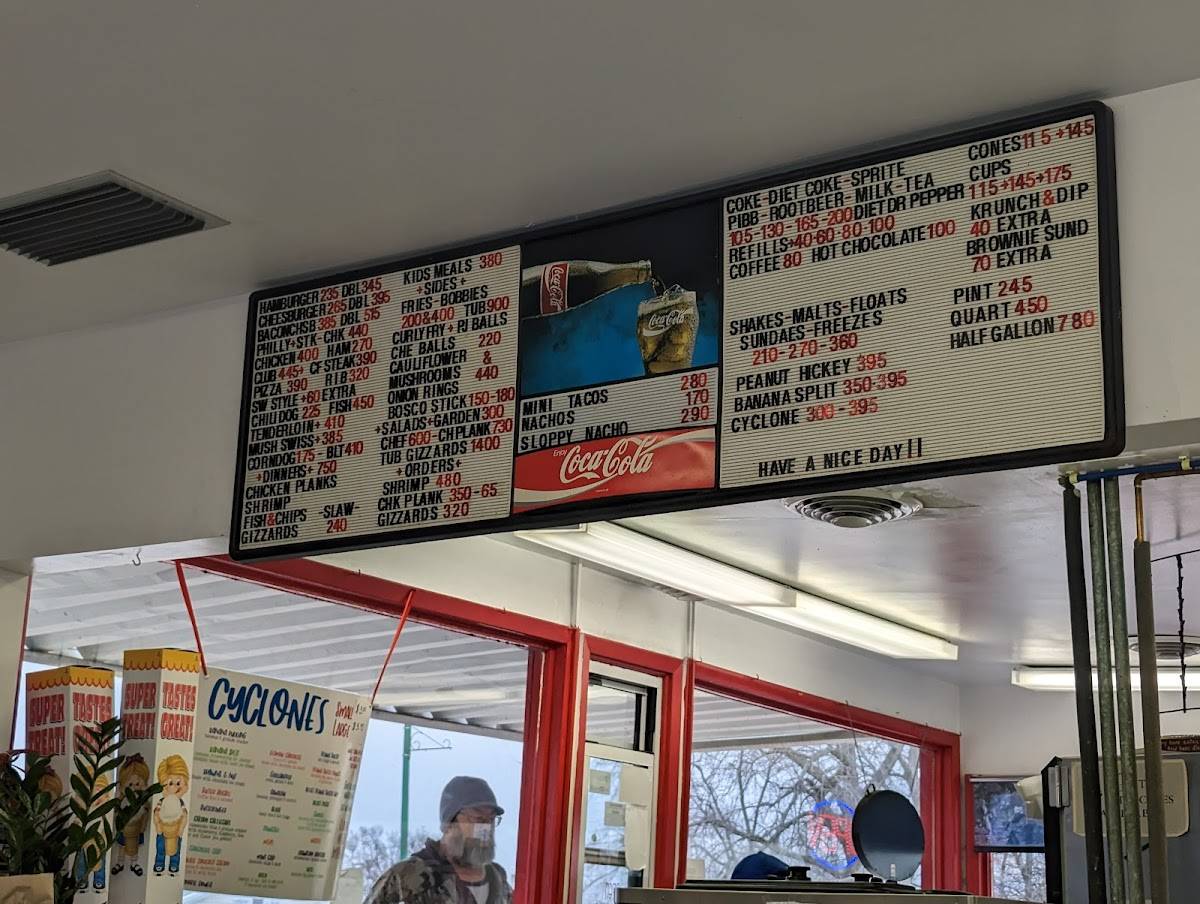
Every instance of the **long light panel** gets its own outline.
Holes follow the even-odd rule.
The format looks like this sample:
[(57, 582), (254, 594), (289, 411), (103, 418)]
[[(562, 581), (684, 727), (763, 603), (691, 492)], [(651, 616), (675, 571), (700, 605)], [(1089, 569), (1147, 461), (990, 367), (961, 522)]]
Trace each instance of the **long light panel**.
[(830, 601), (611, 523), (601, 522), (569, 528), (515, 532), (517, 537), (620, 572), (722, 604), (739, 607), (801, 630), (894, 658), (957, 660), (958, 646), (939, 637)]
[[(1069, 667), (1033, 666), (1020, 666), (1012, 670), (1012, 685), (1035, 691), (1071, 692), (1075, 690), (1074, 670)], [(1167, 693), (1182, 693), (1181, 675), (1178, 669), (1158, 668), (1158, 680), (1160, 692)], [(1187, 673), (1187, 689), (1192, 690), (1200, 688), (1200, 668)], [(1134, 690), (1140, 690), (1141, 682), (1139, 670), (1135, 666), (1131, 673), (1131, 685)], [(1099, 687), (1098, 670), (1092, 669), (1093, 687)]]

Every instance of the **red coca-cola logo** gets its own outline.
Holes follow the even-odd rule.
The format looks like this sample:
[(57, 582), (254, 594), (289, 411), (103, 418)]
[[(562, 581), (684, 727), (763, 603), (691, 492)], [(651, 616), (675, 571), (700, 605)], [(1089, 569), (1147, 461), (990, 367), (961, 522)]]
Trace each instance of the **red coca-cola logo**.
[(715, 475), (715, 428), (708, 426), (592, 440), (523, 454), (517, 458), (514, 476), (514, 512), (606, 497), (712, 488)]
[(540, 298), (540, 307), (542, 315), (564, 312), (567, 308), (567, 285), (569, 266), (568, 262), (558, 262), (545, 265), (542, 270)]
[(658, 445), (657, 438), (652, 436), (622, 438), (607, 449), (602, 448), (584, 451), (582, 446), (577, 444), (566, 451), (560, 470), (560, 480), (565, 485), (583, 479), (595, 480), (628, 474), (640, 474), (648, 472), (652, 468), (654, 457), (654, 448)]

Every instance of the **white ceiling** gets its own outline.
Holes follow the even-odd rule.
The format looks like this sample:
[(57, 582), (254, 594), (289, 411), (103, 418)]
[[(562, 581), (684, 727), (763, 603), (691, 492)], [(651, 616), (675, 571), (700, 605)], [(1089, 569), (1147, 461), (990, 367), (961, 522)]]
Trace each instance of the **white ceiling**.
[(689, 0), (623, 0), (586, 4), (515, 0), (499, 4), (204, 0), (190, 3), (117, 0), (101, 4), (7, 2), (0, 9), (0, 68), (4, 140), (0, 144), (0, 199), (108, 168), (231, 222), (225, 227), (53, 268), (0, 253), (0, 343), (244, 293), (273, 281), (592, 211), (952, 124), (1071, 97), (1118, 95), (1200, 76), (1200, 4), (1017, 0), (1002, 5), (953, 1), (732, 4)]
[[(380, 673), (397, 623), (393, 618), (189, 569), (187, 577), (206, 658), (210, 665), (370, 695)], [(120, 667), (124, 649), (168, 646), (196, 649), (173, 564), (147, 561), (140, 566), (129, 565), (36, 575), (31, 593), (26, 648), (44, 658), (64, 657)], [(403, 706), (383, 706), (449, 727), (520, 733), (523, 729), (527, 652), (522, 648), (413, 622), (405, 626), (380, 688), (378, 700), (403, 699)]]
[[(1042, 468), (917, 482), (904, 488), (930, 506), (910, 520), (863, 529), (847, 529), (801, 519), (778, 500), (635, 519), (623, 523), (647, 533), (809, 591), (954, 640), (961, 646), (958, 663), (919, 663), (914, 666), (961, 683), (1005, 683), (1012, 664), (1070, 664), (1071, 656), (1061, 491), (1054, 468)], [(1200, 547), (1200, 479), (1181, 478), (1147, 483), (1148, 532), (1155, 557)], [(1177, 632), (1176, 566), (1170, 559), (1153, 563), (1157, 631)], [(1200, 634), (1200, 555), (1184, 557), (1185, 609)], [(1122, 497), (1130, 627), (1134, 630), (1131, 545), (1134, 535), (1132, 487), (1125, 480)]]

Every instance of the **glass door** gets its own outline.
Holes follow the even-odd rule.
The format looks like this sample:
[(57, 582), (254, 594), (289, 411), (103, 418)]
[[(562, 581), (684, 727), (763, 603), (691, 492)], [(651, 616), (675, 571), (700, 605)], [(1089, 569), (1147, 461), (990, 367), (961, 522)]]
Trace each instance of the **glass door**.
[(613, 904), (617, 889), (650, 885), (657, 769), (655, 738), (658, 726), (657, 702), (660, 685), (651, 677), (597, 664), (589, 678), (587, 721), (586, 765), (579, 904)]

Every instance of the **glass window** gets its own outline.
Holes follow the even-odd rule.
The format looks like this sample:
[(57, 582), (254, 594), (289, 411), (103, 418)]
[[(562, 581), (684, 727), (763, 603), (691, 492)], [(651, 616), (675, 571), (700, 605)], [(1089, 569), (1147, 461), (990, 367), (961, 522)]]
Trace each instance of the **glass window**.
[[(529, 650), (523, 647), (412, 621), (404, 629), (379, 688), (361, 762), (337, 896), (337, 904), (359, 904), (375, 879), (390, 866), (442, 836), (439, 805), (442, 788), (453, 776), (478, 776), (488, 781), (505, 813), (496, 828), (494, 860), (515, 885)], [(370, 695), (396, 630), (395, 618), (188, 568), (186, 572), (201, 637), (209, 665)], [(40, 663), (88, 661), (120, 668), (125, 649), (164, 646), (193, 648), (194, 638), (171, 563), (144, 562), (140, 567), (122, 566), (43, 575), (34, 578), (26, 643)], [(187, 893), (185, 904), (267, 904), (271, 899)], [(16, 723), (17, 747), (24, 743), (24, 694)], [(48, 667), (26, 662), (25, 671)]]
[(589, 766), (584, 833), (583, 871), (581, 887), (581, 904), (612, 904), (617, 889), (642, 886), (650, 855), (651, 809), (650, 792), (653, 780), (651, 765), (622, 762), (592, 755), (588, 757)]
[(1030, 818), (1027, 814), (1025, 804), (1014, 780), (993, 779), (972, 781), (974, 848), (981, 852), (1007, 852), (1025, 850), (1041, 851), (1045, 844), (1043, 820)]
[(990, 855), (992, 891), (993, 897), (1026, 902), (1046, 902), (1046, 859), (1042, 852), (1018, 852), (996, 853)]
[[(706, 878), (728, 879), (737, 863), (747, 855), (763, 850), (790, 865), (808, 865), (813, 880), (836, 881), (864, 871), (852, 844), (851, 825), (855, 808), (869, 787), (898, 791), (919, 807), (920, 748), (851, 731), (704, 692), (696, 692), (689, 811), (689, 860), (702, 861)], [(912, 881), (919, 886), (920, 872)]]
[[(460, 775), (485, 776), (505, 811), (495, 833), (495, 860), (512, 880), (515, 871), (519, 817), (522, 746), (520, 741), (422, 727), (410, 728), (411, 770), (408, 814), (401, 812), (403, 796), (404, 724), (375, 718), (369, 727), (343, 860), (343, 868), (361, 868), (363, 885), (366, 891), (386, 869), (441, 837), (438, 808), (441, 791), (450, 778)], [(402, 828), (406, 825), (408, 838), (405, 846)]]
[(587, 741), (630, 750), (653, 752), (656, 696), (654, 689), (630, 684), (598, 675), (589, 677), (587, 712)]

